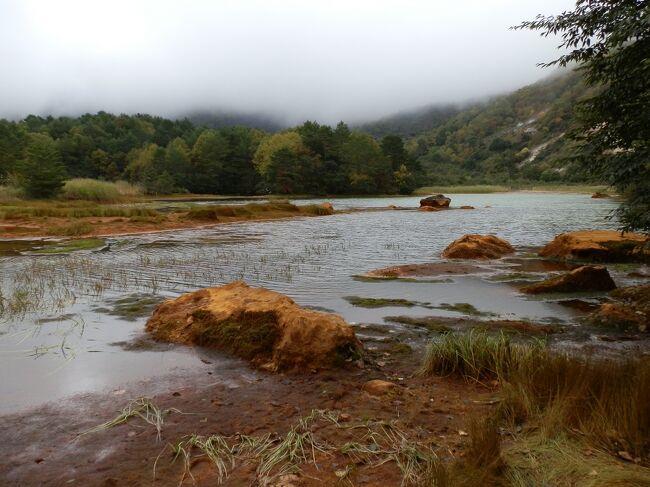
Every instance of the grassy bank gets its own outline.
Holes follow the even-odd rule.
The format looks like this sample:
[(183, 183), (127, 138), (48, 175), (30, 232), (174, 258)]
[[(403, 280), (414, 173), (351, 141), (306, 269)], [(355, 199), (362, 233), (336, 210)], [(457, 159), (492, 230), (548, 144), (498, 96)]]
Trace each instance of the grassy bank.
[(129, 203), (107, 204), (96, 201), (38, 201), (23, 200), (0, 203), (0, 236), (9, 237), (64, 236), (72, 237), (138, 233), (196, 227), (218, 223), (227, 223), (248, 220), (264, 220), (305, 216), (320, 216), (332, 214), (334, 210), (320, 205), (294, 205), (286, 201), (275, 200), (267, 203), (253, 203), (242, 205), (184, 205), (170, 206), (140, 198)]
[(446, 468), (445, 472), (453, 481), (448, 485), (479, 485), (471, 482), (487, 482), (492, 485), (650, 485), (650, 411), (650, 360), (643, 358), (613, 360), (579, 357), (551, 351), (540, 341), (514, 343), (504, 335), (491, 335), (476, 331), (461, 335), (449, 334), (429, 346), (422, 368), (423, 375), (458, 376), (474, 383), (496, 381), (499, 385), (497, 404), (493, 412), (473, 425), (471, 455)]
[(613, 195), (612, 189), (604, 185), (573, 184), (543, 183), (532, 183), (528, 184), (496, 185), (463, 185), (433, 186), (423, 187), (416, 190), (413, 195), (426, 195), (434, 193), (453, 194), (485, 194), (502, 192), (521, 191), (538, 191), (559, 192), (592, 194), (598, 192)]

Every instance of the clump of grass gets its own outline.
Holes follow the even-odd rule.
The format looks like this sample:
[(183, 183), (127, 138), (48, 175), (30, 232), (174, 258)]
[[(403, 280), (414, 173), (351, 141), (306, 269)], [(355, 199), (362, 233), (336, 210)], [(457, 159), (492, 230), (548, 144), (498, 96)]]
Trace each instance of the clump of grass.
[(423, 304), (406, 299), (398, 298), (373, 298), (354, 296), (347, 296), (343, 298), (354, 306), (369, 308), (392, 307), (409, 307), (420, 306)]
[(548, 354), (543, 360), (523, 361), (512, 370), (503, 391), (504, 399), (500, 407), (502, 415), (511, 423), (520, 423), (526, 421), (537, 423), (548, 437), (563, 432), (579, 431), (597, 445), (614, 452), (625, 451), (647, 463), (650, 450), (650, 359), (613, 360), (571, 357), (564, 354)]
[(85, 222), (77, 222), (69, 224), (49, 227), (45, 230), (48, 235), (65, 236), (78, 236), (85, 235), (90, 233), (94, 230), (94, 226), (92, 224)]
[(175, 409), (172, 409), (163, 411), (148, 398), (138, 398), (128, 403), (115, 418), (98, 425), (79, 434), (80, 436), (105, 430), (127, 422), (133, 418), (138, 417), (156, 428), (158, 440), (160, 439), (164, 422), (164, 415), (169, 412), (179, 412)]
[(72, 200), (80, 200), (102, 202), (117, 202), (122, 196), (118, 188), (115, 183), (86, 178), (77, 178), (66, 181), (62, 189), (61, 195), (63, 199)]
[(0, 202), (12, 202), (24, 198), (24, 191), (20, 187), (8, 184), (3, 184), (5, 185), (0, 185)]
[(549, 438), (562, 434), (580, 434), (582, 439), (613, 452), (626, 452), (644, 462), (648, 462), (650, 451), (650, 358), (615, 360), (585, 358), (550, 352), (540, 341), (513, 344), (503, 333), (496, 337), (473, 330), (463, 335), (449, 334), (429, 346), (421, 371), (426, 374), (456, 375), (473, 380), (488, 378), (499, 380), (502, 386), (498, 417), (510, 425), (529, 423)]
[(454, 334), (450, 333), (443, 335), (442, 339), (434, 341), (428, 346), (421, 373), (426, 374), (449, 375), (456, 375), (476, 381), (505, 378), (509, 376), (513, 368), (528, 360), (541, 360), (546, 354), (546, 349), (541, 341), (535, 341), (528, 344), (514, 344), (506, 334), (491, 335), (481, 330), (471, 330), (467, 333), (461, 334)]

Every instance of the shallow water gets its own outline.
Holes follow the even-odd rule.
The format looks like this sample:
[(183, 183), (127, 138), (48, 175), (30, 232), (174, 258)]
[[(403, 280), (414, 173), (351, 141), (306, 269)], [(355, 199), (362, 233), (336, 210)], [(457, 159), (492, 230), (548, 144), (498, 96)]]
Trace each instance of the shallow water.
[[(126, 316), (115, 311), (115, 300), (140, 294), (161, 299), (208, 286), (220, 285), (239, 278), (289, 295), (300, 304), (331, 309), (351, 322), (384, 324), (383, 317), (398, 314), (459, 316), (453, 312), (414, 307), (366, 309), (352, 306), (343, 298), (350, 295), (405, 298), (434, 305), (445, 303), (470, 303), (480, 310), (511, 318), (570, 322), (578, 312), (566, 306), (518, 295), (512, 285), (475, 276), (454, 276), (451, 282), (358, 282), (352, 276), (390, 265), (438, 261), (441, 250), (453, 240), (467, 233), (494, 233), (512, 242), (526, 258), (531, 247), (541, 246), (559, 233), (572, 230), (615, 227), (615, 222), (607, 219), (616, 204), (607, 200), (592, 199), (587, 195), (543, 193), (504, 193), (483, 195), (452, 195), (452, 206), (473, 205), (475, 210), (430, 213), (413, 211), (371, 211), (322, 217), (220, 225), (212, 228), (108, 239), (109, 247), (105, 251), (64, 255), (0, 255), (1, 289), (6, 299), (24, 292), (22, 309), (5, 312), (0, 334), (0, 411), (8, 412), (86, 391), (111, 391), (130, 381), (152, 380), (168, 373), (198, 368), (205, 354), (189, 347), (166, 346), (133, 350), (115, 343), (131, 341), (141, 336), (149, 307)], [(336, 208), (379, 208), (392, 204), (402, 207), (417, 206), (420, 198), (363, 198), (331, 200)], [(506, 262), (492, 267), (491, 274), (508, 271)]]

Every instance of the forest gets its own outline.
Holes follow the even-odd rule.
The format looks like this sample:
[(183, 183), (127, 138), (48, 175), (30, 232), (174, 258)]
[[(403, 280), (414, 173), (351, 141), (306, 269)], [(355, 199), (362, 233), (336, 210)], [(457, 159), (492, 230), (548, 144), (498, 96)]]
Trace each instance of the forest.
[(253, 128), (231, 127), (216, 129), (200, 127), (187, 120), (171, 120), (149, 115), (116, 115), (102, 112), (78, 117), (42, 117), (30, 115), (20, 122), (0, 120), (0, 182), (22, 188), (30, 197), (48, 197), (56, 194), (67, 178), (92, 178), (110, 181), (125, 180), (140, 185), (149, 195), (185, 192), (200, 194), (349, 194), (410, 193), (417, 186), (419, 173), (418, 161), (408, 155), (400, 136), (388, 135), (378, 141), (369, 135), (352, 131), (342, 122), (335, 127), (308, 122), (294, 128), (271, 134)]

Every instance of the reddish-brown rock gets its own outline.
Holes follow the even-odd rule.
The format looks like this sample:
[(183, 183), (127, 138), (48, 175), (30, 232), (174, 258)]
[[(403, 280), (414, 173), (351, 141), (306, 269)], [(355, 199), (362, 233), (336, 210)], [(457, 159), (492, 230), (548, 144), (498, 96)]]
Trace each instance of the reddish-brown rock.
[(320, 207), (326, 209), (329, 214), (333, 214), (334, 212), (334, 208), (332, 203), (330, 202), (324, 202), (320, 204)]
[(624, 261), (637, 260), (642, 261), (650, 258), (650, 250), (646, 247), (647, 237), (639, 234), (618, 232), (609, 230), (593, 230), (564, 233), (559, 235), (539, 252), (539, 256), (567, 259), (573, 259), (595, 261)]
[(515, 249), (505, 240), (499, 238), (493, 235), (486, 235), (468, 234), (454, 241), (443, 251), (442, 256), (447, 258), (468, 259), (496, 259), (508, 254), (514, 253)]
[(222, 349), (249, 360), (256, 366), (272, 371), (288, 370), (302, 372), (339, 365), (359, 357), (361, 346), (350, 326), (340, 316), (303, 309), (287, 296), (262, 288), (251, 288), (243, 282), (234, 282), (223, 287), (209, 288), (186, 294), (160, 304), (146, 324), (146, 329), (155, 339), (177, 343), (194, 344)]
[(436, 212), (441, 211), (441, 209), (437, 207), (429, 206), (422, 206), (418, 208), (418, 211), (431, 212)]
[(609, 291), (616, 288), (615, 284), (605, 266), (581, 266), (565, 274), (537, 283), (521, 288), (521, 292), (528, 294), (534, 294), (558, 292), (564, 293), (569, 292), (604, 291)]
[(363, 391), (373, 396), (379, 397), (387, 395), (395, 395), (401, 393), (402, 387), (394, 383), (385, 380), (375, 379), (376, 380), (371, 380), (365, 383), (363, 387)]
[(442, 194), (436, 194), (438, 195), (429, 196), (420, 200), (420, 206), (423, 207), (448, 208), (450, 204), (451, 199), (447, 197)]
[(590, 321), (595, 324), (618, 329), (632, 329), (636, 331), (645, 332), (650, 331), (650, 284), (645, 285), (622, 288), (615, 290), (611, 295), (614, 301), (600, 305), (589, 317)]

